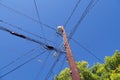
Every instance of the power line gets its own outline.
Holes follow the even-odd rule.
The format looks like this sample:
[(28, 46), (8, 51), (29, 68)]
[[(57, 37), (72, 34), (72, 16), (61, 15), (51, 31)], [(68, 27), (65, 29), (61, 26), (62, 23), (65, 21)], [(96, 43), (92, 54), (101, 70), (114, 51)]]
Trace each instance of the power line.
[(34, 0), (34, 3), (37, 15), (39, 23), (41, 23), (40, 17), (37, 4), (36, 0)]
[(95, 0), (93, 6), (90, 8), (92, 9), (100, 0)]
[(92, 51), (81, 44), (76, 40), (72, 38), (72, 39), (78, 46), (82, 48), (86, 51), (93, 56), (98, 60), (103, 63), (105, 62), (103, 61), (92, 52)]
[[(73, 30), (70, 32), (70, 34), (68, 35), (68, 41), (71, 40), (72, 37), (82, 21), (84, 19), (88, 12), (89, 12), (90, 9), (92, 9), (95, 5), (97, 3), (98, 0), (96, 1), (96, 3), (94, 3), (95, 2), (95, 0), (91, 0), (86, 8), (84, 11), (80, 19), (78, 21), (76, 24)], [(60, 45), (59, 48), (63, 48), (63, 44)], [(94, 4), (93, 3), (94, 3)]]
[(39, 47), (39, 46), (31, 50), (26, 53), (25, 53), (19, 57), (18, 57), (14, 60), (9, 63), (1, 68), (0, 67), (0, 71), (8, 67), (16, 62), (22, 58), (26, 56), (32, 52), (36, 50), (35, 49)]
[(75, 6), (67, 20), (64, 25), (65, 28), (66, 26), (70, 20), (76, 10), (79, 5), (81, 1), (82, 0), (78, 0), (78, 1)]
[(10, 30), (1, 26), (0, 25), (0, 30), (2, 30), (10, 33), (11, 34), (24, 39), (37, 43), (44, 47), (45, 47), (45, 44), (41, 42), (28, 37), (23, 35)]
[(6, 31), (7, 32), (13, 35), (27, 40), (31, 41), (40, 45), (44, 48), (48, 50), (55, 50), (57, 52), (63, 52), (54, 47), (46, 44), (40, 41), (36, 40), (24, 35), (14, 32), (8, 29), (1, 26), (0, 25), (0, 30)]
[[(74, 28), (70, 33), (68, 36), (68, 40), (71, 40), (73, 35), (79, 26), (82, 21), (85, 17), (89, 11), (91, 9), (96, 5), (99, 0), (91, 0), (86, 8), (83, 13), (81, 17), (78, 21)], [(68, 22), (69, 20), (74, 12), (72, 12), (70, 16), (70, 18), (68, 18)], [(77, 5), (75, 6), (78, 6), (78, 2)], [(76, 9), (76, 8), (77, 7), (73, 8)], [(59, 46), (62, 47), (64, 46)], [(75, 11), (74, 9), (73, 11)], [(103, 61), (102, 60), (102, 62), (103, 62)]]
[(95, 1), (96, 0), (91, 0), (86, 8), (83, 13), (81, 17), (78, 21), (74, 27), (74, 29), (70, 32), (69, 37), (69, 38), (73, 38), (72, 37), (79, 26), (83, 20), (86, 16), (90, 9), (94, 7), (93, 6), (96, 4), (93, 5), (93, 4)]
[[(69, 35), (69, 39), (70, 39), (74, 40), (74, 42), (78, 43), (78, 42), (73, 39), (72, 37), (79, 26), (82, 21), (90, 10), (91, 9), (96, 5), (99, 0), (91, 0), (90, 2), (83, 13), (81, 17), (77, 23), (74, 28)], [(79, 45), (80, 46), (87, 51), (92, 55), (97, 58), (100, 62), (104, 62), (103, 61), (93, 54), (91, 50), (90, 52), (90, 50), (86, 48), (82, 45), (79, 43)]]
[(39, 71), (36, 76), (34, 80), (37, 80), (39, 78), (40, 74), (42, 74), (44, 69), (46, 65), (46, 61), (47, 62), (50, 55), (50, 53), (48, 53), (47, 57), (46, 57), (44, 62), (40, 68)]
[[(21, 36), (22, 38), (24, 38), (24, 36)], [(54, 30), (56, 30), (55, 28)], [(68, 22), (70, 22), (68, 21)], [(1, 4), (1, 3), (0, 3)], [(73, 13), (72, 14), (73, 14)], [(67, 24), (67, 23), (66, 24)], [(73, 32), (74, 33), (74, 32)], [(20, 36), (20, 35), (19, 35)]]
[(14, 25), (5, 21), (1, 20), (0, 21), (0, 22), (8, 25), (12, 27), (22, 31), (32, 35), (41, 39), (45, 39), (47, 41), (51, 42), (55, 44), (56, 43), (52, 41), (38, 35), (30, 32), (21, 28), (21, 27)]
[(66, 56), (64, 56), (62, 62), (61, 67), (60, 65), (59, 73), (61, 71), (64, 65), (66, 58)]
[(58, 54), (58, 57), (57, 58), (52, 65), (45, 78), (45, 80), (48, 80), (51, 75), (51, 74), (53, 71), (53, 70), (57, 64), (62, 54)]
[[(72, 36), (75, 32), (79, 25), (85, 17), (91, 8), (91, 7), (94, 2), (94, 0), (91, 0), (90, 2), (83, 13), (80, 19), (77, 24), (76, 24), (74, 29), (73, 30), (70, 34), (69, 37), (69, 41), (72, 37)], [(50, 71), (47, 76), (45, 80), (47, 80), (49, 78), (51, 71)], [(68, 21), (69, 21), (71, 17), (71, 15), (69, 19), (68, 17)], [(73, 13), (72, 12), (72, 14), (73, 14)], [(67, 25), (67, 22), (66, 23)]]
[(0, 76), (0, 79), (6, 76), (11, 73), (20, 68), (31, 61), (35, 59), (47, 51), (44, 51), (39, 54), (30, 59), (23, 63), (19, 65), (13, 69), (4, 74)]
[[(35, 9), (36, 11), (39, 23), (39, 24), (41, 28), (42, 33), (44, 37), (45, 37), (45, 35), (43, 31), (43, 27), (42, 24), (40, 24), (41, 22), (39, 12), (36, 0), (34, 0)], [(46, 39), (44, 38), (45, 42), (47, 43)]]
[(46, 24), (42, 23), (35, 19), (23, 13), (12, 8), (2, 3), (0, 3), (0, 5), (16, 13), (17, 14), (21, 15), (33, 21), (43, 25), (48, 28), (53, 30), (56, 31), (56, 29)]

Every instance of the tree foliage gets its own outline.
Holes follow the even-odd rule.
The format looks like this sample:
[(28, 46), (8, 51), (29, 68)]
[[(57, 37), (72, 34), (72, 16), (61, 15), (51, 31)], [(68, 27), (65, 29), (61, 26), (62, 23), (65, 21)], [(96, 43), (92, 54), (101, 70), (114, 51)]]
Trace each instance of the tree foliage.
[[(107, 56), (106, 55), (105, 60), (103, 64), (99, 63), (97, 63), (90, 68), (88, 66), (89, 64), (85, 61), (78, 62), (76, 63), (79, 71), (80, 73), (81, 80), (120, 80), (120, 53), (119, 51), (115, 51), (115, 53), (111, 56)], [(69, 68), (65, 68), (63, 71), (62, 70), (58, 76), (55, 76), (55, 80), (72, 80), (70, 76), (70, 70)]]

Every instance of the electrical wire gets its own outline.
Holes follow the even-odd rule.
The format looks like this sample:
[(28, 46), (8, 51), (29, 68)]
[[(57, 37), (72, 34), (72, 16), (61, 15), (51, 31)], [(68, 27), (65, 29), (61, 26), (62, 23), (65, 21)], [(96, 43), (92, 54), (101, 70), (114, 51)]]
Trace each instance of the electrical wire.
[(37, 43), (44, 47), (45, 47), (46, 44), (45, 44), (41, 42), (28, 37), (23, 35), (10, 30), (1, 26), (0, 25), (0, 30), (2, 30), (10, 33), (11, 34), (24, 39)]
[[(77, 28), (76, 28), (81, 22), (86, 15), (87, 13), (86, 13), (87, 11), (85, 11), (86, 14), (83, 15), (83, 17), (81, 17), (82, 19), (78, 21), (79, 23), (77, 23), (73, 31), (71, 32), (71, 34), (70, 34), (70, 39), (72, 36), (74, 34)], [(50, 71), (48, 72), (47, 77), (45, 80), (47, 80), (51, 74), (50, 75), (51, 71), (53, 71), (53, 68), (55, 67), (56, 63), (58, 62), (56, 58), (56, 61), (54, 62), (54, 65), (52, 65), (52, 67), (51, 67)], [(22, 65), (24, 65), (29, 62), (28, 61), (26, 63), (22, 64), (17, 67), (12, 72), (15, 71), (18, 68), (21, 67)], [(38, 22), (39, 22), (31, 17), (28, 16), (27, 17), (32, 18), (34, 22), (35, 21), (35, 22), (37, 21)], [(11, 71), (3, 75), (4, 78), (4, 75), (6, 76), (7, 74), (11, 73)], [(22, 38), (26, 38), (24, 36), (21, 36)], [(9, 32), (9, 30), (6, 30), (7, 32)], [(15, 12), (18, 12), (18, 11), (15, 11)], [(66, 22), (66, 24), (69, 22)], [(24, 15), (23, 13), (22, 15)], [(54, 29), (55, 31), (56, 29)], [(73, 15), (73, 13), (72, 14)], [(91, 0), (92, 1), (92, 0)], [(1, 3), (0, 4), (1, 4)], [(14, 10), (14, 9), (13, 9)], [(88, 11), (89, 11), (89, 10)], [(20, 14), (21, 14), (21, 13)], [(19, 36), (20, 36), (20, 35)], [(1, 78), (1, 77), (0, 77)]]
[(94, 57), (101, 62), (104, 63), (104, 61), (103, 61), (92, 52), (92, 51), (81, 44), (76, 40), (72, 38), (72, 39), (74, 42), (75, 43), (80, 47), (82, 48)]
[[(91, 0), (90, 2), (83, 13), (81, 17), (75, 26), (73, 30), (73, 32), (72, 30), (70, 34), (69, 35), (68, 40), (70, 40), (75, 32), (82, 21), (85, 17), (91, 8), (92, 9), (95, 5), (97, 3), (93, 4), (95, 0)], [(67, 24), (71, 18), (74, 12), (78, 5), (78, 2), (77, 5), (75, 7), (73, 11), (66, 22), (65, 23), (65, 28)], [(99, 61), (104, 62), (96, 56), (89, 50), (86, 48), (82, 46), (82, 48), (83, 48), (91, 53), (91, 55), (92, 55), (98, 59)], [(50, 72), (52, 72), (52, 69), (48, 74), (45, 80), (49, 80), (48, 79), (50, 75)], [(63, 48), (63, 46), (59, 46), (62, 48)], [(80, 46), (80, 45), (79, 44), (79, 46)]]
[(67, 56), (64, 56), (62, 62), (62, 63), (58, 72), (62, 71), (62, 69), (65, 63), (66, 57)]
[(47, 38), (45, 36), (45, 34), (43, 30), (43, 26), (44, 25), (40, 24), (41, 22), (41, 21), (38, 8), (36, 0), (34, 0), (35, 9), (36, 11), (39, 23), (40, 26), (41, 28), (42, 35), (45, 37), (44, 39), (44, 40), (47, 45), (47, 41), (45, 38)]
[(36, 0), (34, 0), (35, 9), (36, 11), (39, 23), (41, 23), (39, 12)]
[(78, 0), (78, 1), (75, 6), (70, 15), (66, 21), (64, 25), (64, 29), (68, 23), (76, 10), (79, 5), (81, 1), (82, 0)]
[[(85, 9), (82, 15), (76, 24), (74, 28), (70, 33), (68, 36), (68, 41), (70, 41), (75, 32), (81, 23), (84, 18), (85, 18), (87, 14), (90, 10), (91, 9), (95, 6), (96, 3), (97, 5), (98, 0), (91, 0)], [(63, 49), (63, 42), (59, 47), (59, 48)], [(95, 3), (95, 1), (96, 1), (96, 2)], [(94, 4), (93, 5), (93, 3), (94, 3)]]
[(94, 8), (92, 7), (96, 4), (93, 5), (93, 4), (95, 1), (96, 0), (91, 0), (86, 8), (83, 13), (81, 17), (78, 21), (74, 27), (74, 30), (73, 28), (69, 35), (69, 38), (73, 38), (72, 37), (81, 23), (86, 16), (90, 10), (92, 8)]
[(9, 63), (1, 68), (0, 67), (0, 71), (1, 71), (6, 68), (8, 68), (8, 67), (16, 62), (29, 54), (37, 49), (39, 46), (29, 51), (18, 57), (14, 60)]
[(47, 62), (50, 55), (50, 53), (48, 53), (47, 57), (46, 57), (44, 62), (40, 68), (39, 71), (36, 76), (34, 80), (38, 80), (38, 79), (40, 75), (41, 74), (42, 74)]
[(95, 0), (92, 7), (91, 8), (91, 9), (95, 7), (94, 6), (101, 0)]
[(46, 50), (44, 51), (30, 59), (23, 63), (19, 65), (13, 69), (4, 74), (0, 76), (0, 79), (15, 71), (23, 66), (31, 61), (35, 59), (41, 55), (46, 52)]
[[(77, 29), (79, 25), (85, 17), (91, 8), (94, 8), (92, 7), (96, 4), (93, 5), (93, 4), (95, 0), (91, 0), (90, 2), (83, 13), (81, 17), (75, 26), (73, 30), (73, 32), (72, 30), (68, 37), (68, 40), (70, 40)], [(51, 75), (52, 70), (51, 68), (47, 75), (45, 79), (46, 80), (48, 80), (50, 75)], [(68, 19), (68, 22), (67, 20), (65, 24), (67, 24), (72, 16), (75, 10), (73, 10), (73, 11)], [(61, 48), (63, 48), (62, 44), (60, 47)], [(99, 60), (102, 62), (104, 61)], [(78, 5), (79, 4), (75, 5), (78, 6)], [(86, 49), (85, 46), (84, 49)], [(76, 10), (76, 7), (75, 8)], [(95, 58), (95, 55), (94, 56)]]
[[(71, 33), (68, 35), (68, 41), (72, 39), (72, 37), (75, 32), (80, 24), (90, 10), (90, 9), (92, 9), (95, 5), (97, 3), (97, 1), (95, 2), (95, 0), (91, 0), (87, 7), (86, 8), (81, 17), (75, 26), (74, 29), (71, 31)], [(73, 11), (66, 22), (65, 22), (65, 25), (64, 25), (66, 27), (67, 23), (68, 23), (76, 9), (79, 3), (76, 4), (75, 8), (73, 9)], [(91, 51), (83, 46), (81, 47), (90, 53), (90, 54), (97, 58), (100, 62), (104, 62), (90, 51)], [(63, 48), (63, 46), (60, 46), (61, 48)], [(79, 45), (80, 46), (80, 44)], [(95, 2), (95, 3), (94, 2)], [(93, 4), (94, 3), (94, 4)]]
[(14, 25), (5, 21), (1, 20), (0, 21), (0, 22), (8, 25), (19, 30), (29, 34), (39, 38), (41, 39), (45, 39), (44, 40), (54, 43), (55, 45), (56, 43), (52, 41), (38, 35), (30, 32), (21, 28), (21, 27)]
[(69, 39), (75, 40), (73, 41), (79, 44), (79, 46), (80, 46), (87, 51), (93, 56), (101, 62), (103, 63), (103, 61), (95, 55), (93, 55), (95, 54), (91, 52), (93, 51), (91, 51), (82, 45), (77, 41), (72, 38), (72, 37), (77, 29), (81, 23), (82, 21), (90, 10), (91, 9), (96, 5), (99, 0), (91, 0), (90, 2), (83, 13), (81, 17), (77, 23), (74, 28), (69, 35)]
[(45, 78), (45, 80), (48, 80), (51, 75), (53, 71), (53, 70), (57, 64), (62, 54), (58, 54), (57, 58), (54, 62), (50, 68), (50, 69), (47, 74)]
[(40, 41), (36, 40), (24, 35), (14, 32), (8, 29), (1, 26), (0, 25), (0, 30), (5, 31), (13, 35), (21, 38), (26, 40), (31, 41), (40, 45), (44, 48), (48, 50), (53, 50), (57, 52), (62, 52), (63, 53), (65, 52), (61, 51), (58, 49), (52, 46), (46, 44)]
[(56, 31), (56, 29), (48, 25), (38, 21), (38, 20), (35, 19), (23, 13), (12, 8), (2, 3), (0, 3), (0, 5), (16, 13), (17, 14), (21, 15), (33, 21), (43, 25), (48, 28), (53, 30)]

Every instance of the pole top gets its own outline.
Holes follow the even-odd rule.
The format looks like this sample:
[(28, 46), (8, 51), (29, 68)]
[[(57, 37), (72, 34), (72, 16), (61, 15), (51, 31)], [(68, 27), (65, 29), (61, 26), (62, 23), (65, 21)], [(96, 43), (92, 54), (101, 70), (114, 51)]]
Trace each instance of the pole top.
[(64, 30), (63, 26), (58, 26), (57, 29), (58, 33), (61, 34), (62, 34)]

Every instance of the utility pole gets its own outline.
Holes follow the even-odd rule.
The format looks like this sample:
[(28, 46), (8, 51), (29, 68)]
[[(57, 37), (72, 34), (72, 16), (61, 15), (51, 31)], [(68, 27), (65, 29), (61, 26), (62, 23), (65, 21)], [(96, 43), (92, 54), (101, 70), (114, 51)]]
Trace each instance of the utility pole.
[(72, 80), (80, 80), (80, 76), (78, 70), (74, 59), (72, 53), (70, 46), (68, 42), (67, 36), (63, 26), (58, 26), (58, 32), (62, 35), (64, 43), (64, 46), (66, 50), (66, 56), (69, 64), (71, 77), (72, 77)]

